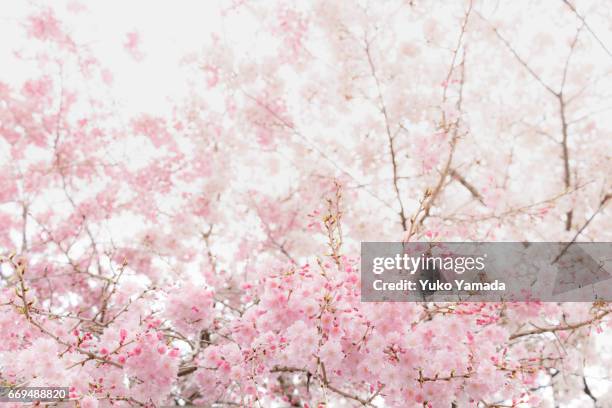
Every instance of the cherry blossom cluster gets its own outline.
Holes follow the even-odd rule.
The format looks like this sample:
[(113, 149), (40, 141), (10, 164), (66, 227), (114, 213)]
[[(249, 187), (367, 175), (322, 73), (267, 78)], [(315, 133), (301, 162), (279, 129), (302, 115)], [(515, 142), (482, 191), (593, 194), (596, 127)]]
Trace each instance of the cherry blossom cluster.
[[(612, 57), (604, 39), (609, 5), (604, 0), (536, 2), (521, 6), (476, 0), (439, 3), (422, 1), (349, 2), (257, 2), (248, 0), (224, 3), (217, 12), (225, 30), (201, 37), (201, 46), (177, 62), (188, 92), (165, 100), (166, 112), (132, 112), (118, 95), (116, 83), (128, 72), (105, 58), (104, 46), (122, 51), (133, 66), (146, 70), (156, 42), (131, 27), (118, 40), (82, 38), (96, 12), (75, 2), (32, 7), (16, 25), (20, 33), (10, 57), (18, 74), (0, 74), (0, 386), (68, 386), (71, 406), (84, 408), (177, 406), (314, 407), (356, 406), (434, 408), (608, 406), (612, 402), (610, 337), (612, 309), (607, 302), (577, 303), (507, 302), (499, 303), (362, 303), (359, 248), (360, 241), (609, 241), (612, 137), (608, 115)], [(164, 85), (151, 84), (151, 96)]]

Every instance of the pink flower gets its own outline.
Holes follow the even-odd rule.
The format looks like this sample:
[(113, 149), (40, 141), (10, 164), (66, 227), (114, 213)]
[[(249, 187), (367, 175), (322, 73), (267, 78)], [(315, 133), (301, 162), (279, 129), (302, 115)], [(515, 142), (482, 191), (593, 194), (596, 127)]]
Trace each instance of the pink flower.
[(123, 328), (121, 329), (120, 330), (120, 342), (122, 345), (125, 341), (127, 337), (127, 330)]
[(40, 40), (58, 40), (63, 39), (64, 36), (59, 22), (55, 16), (54, 12), (50, 9), (45, 9), (37, 14), (31, 15), (28, 19), (28, 25), (27, 27), (29, 35)]
[(98, 400), (95, 398), (91, 396), (86, 396), (81, 399), (80, 404), (81, 408), (98, 408)]
[(126, 34), (126, 40), (124, 44), (125, 49), (132, 58), (136, 61), (142, 61), (144, 57), (144, 53), (141, 51), (140, 47), (141, 41), (139, 33), (137, 31), (133, 31)]

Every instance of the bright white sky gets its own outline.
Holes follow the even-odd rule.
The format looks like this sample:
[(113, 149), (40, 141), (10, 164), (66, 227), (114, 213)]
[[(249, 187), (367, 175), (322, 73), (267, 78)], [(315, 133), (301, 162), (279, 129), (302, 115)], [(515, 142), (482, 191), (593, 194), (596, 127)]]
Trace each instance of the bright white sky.
[[(92, 46), (94, 53), (114, 75), (113, 93), (125, 109), (160, 113), (168, 107), (166, 96), (180, 96), (185, 90), (184, 75), (180, 75), (180, 61), (187, 53), (201, 50), (202, 45), (213, 32), (222, 32), (219, 3), (215, 1), (183, 0), (170, 2), (138, 0), (107, 0), (78, 3), (61, 1), (55, 2), (53, 8), (60, 20), (68, 22), (80, 44), (86, 43)], [(22, 65), (16, 67), (11, 56), (17, 43), (24, 35), (23, 21), (25, 16), (32, 12), (34, 3), (13, 1), (0, 4), (0, 64), (4, 81), (13, 76), (23, 79)], [(137, 63), (126, 51), (124, 47), (128, 33), (135, 31), (140, 34), (141, 48), (146, 57)]]

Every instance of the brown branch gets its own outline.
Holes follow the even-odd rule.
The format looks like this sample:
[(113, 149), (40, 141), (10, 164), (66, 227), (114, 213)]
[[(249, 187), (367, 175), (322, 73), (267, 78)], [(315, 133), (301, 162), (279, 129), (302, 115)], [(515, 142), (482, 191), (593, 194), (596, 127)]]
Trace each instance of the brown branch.
[[(359, 402), (362, 406), (375, 406), (370, 402), (374, 399), (372, 397), (365, 399), (356, 395), (350, 394), (350, 393), (340, 389), (333, 385), (325, 378), (321, 375), (313, 375), (309, 370), (295, 367), (275, 367), (269, 372), (274, 373), (298, 373), (305, 374), (320, 381), (323, 386), (335, 393), (341, 396), (351, 400)], [(374, 394), (378, 396), (378, 393)]]
[(185, 367), (180, 369), (178, 372), (177, 376), (180, 377), (188, 375), (198, 370), (198, 367), (196, 366), (188, 366), (190, 367)]
[(592, 400), (596, 407), (597, 402), (597, 398), (593, 395), (587, 383), (586, 378), (585, 376), (582, 377), (584, 386), (583, 389), (584, 393)]
[(610, 198), (612, 198), (612, 193), (606, 195), (601, 201), (598, 207), (595, 211), (583, 225), (576, 233), (572, 239), (564, 248), (560, 253), (554, 260), (552, 263), (554, 263), (559, 260), (571, 245), (575, 242), (578, 237), (588, 226), (592, 221), (601, 211), (605, 206)]
[(612, 57), (612, 53), (603, 42), (586, 21), (585, 17), (578, 13), (578, 12), (574, 6), (567, 0), (562, 0), (573, 12), (582, 22), (589, 32), (595, 39), (609, 56)]
[[(571, 188), (571, 177), (569, 161), (569, 151), (567, 143), (568, 139), (568, 129), (565, 111), (566, 107), (562, 94), (560, 92), (557, 97), (559, 102), (559, 106), (561, 122), (562, 140), (561, 144), (562, 148), (562, 154), (564, 173), (564, 184), (567, 191)], [(565, 227), (566, 231), (570, 231), (572, 226), (573, 210), (571, 209), (566, 212), (566, 220)]]
[(454, 169), (450, 169), (450, 176), (458, 182), (469, 191), (474, 198), (484, 205), (484, 201), (482, 196), (479, 192), (475, 187), (475, 186), (468, 181), (460, 174)]
[(389, 152), (391, 160), (393, 186), (396, 198), (399, 205), (399, 215), (403, 231), (407, 231), (407, 223), (408, 219), (405, 210), (398, 183), (398, 167), (394, 142), (394, 136), (391, 131), (390, 124), (385, 102), (382, 94), (380, 81), (377, 75), (375, 67), (370, 50), (370, 43), (366, 40), (366, 45), (365, 50), (372, 77), (374, 78), (378, 95), (379, 108), (383, 116), (384, 120)]
[[(450, 142), (450, 149), (445, 163), (437, 183), (433, 190), (429, 190), (426, 192), (424, 202), (422, 208), (423, 209), (421, 217), (417, 223), (419, 226), (423, 226), (425, 220), (429, 217), (431, 209), (443, 188), (450, 171), (457, 143), (459, 139), (459, 131), (461, 118), (460, 114), (453, 123), (447, 124), (445, 116), (443, 113), (442, 126), (446, 133), (452, 131), (452, 136)], [(465, 48), (464, 53), (463, 60), (461, 64), (461, 77), (459, 89), (459, 98), (457, 102), (457, 108), (459, 112), (461, 110), (463, 95), (463, 89), (465, 81)]]
[(65, 341), (51, 332), (33, 318), (31, 311), (32, 301), (27, 301), (27, 292), (30, 290), (25, 286), (24, 276), (26, 269), (25, 263), (21, 261), (16, 262), (9, 258), (10, 263), (14, 269), (19, 281), (19, 290), (17, 291), (17, 295), (22, 302), (22, 306), (15, 305), (20, 312), (22, 312), (28, 322), (32, 325), (40, 330), (44, 334), (54, 339), (58, 343), (70, 349), (74, 350), (84, 355), (88, 358), (80, 363), (84, 363), (90, 360), (94, 360), (104, 364), (108, 364), (119, 368), (123, 368), (122, 365), (114, 362), (85, 349)]
[(205, 244), (206, 248), (207, 255), (209, 262), (210, 263), (214, 273), (217, 273), (217, 264), (216, 259), (212, 251), (210, 243), (210, 237), (213, 231), (214, 225), (215, 224), (211, 224), (206, 232), (201, 232), (201, 236)]
[(491, 28), (497, 37), (506, 47), (514, 56), (519, 63), (528, 71), (535, 80), (539, 83), (551, 94), (557, 97), (559, 96), (559, 93), (555, 91), (552, 87), (546, 84), (542, 79), (527, 63), (516, 51), (512, 46), (499, 32), (496, 27), (491, 24), (487, 19), (480, 15), (481, 18), (490, 24)]
[[(257, 98), (249, 94), (246, 90), (242, 89), (243, 94), (257, 105), (263, 109), (272, 117), (277, 120), (278, 124), (288, 129), (299, 138), (306, 143), (307, 146), (318, 153), (322, 158), (328, 162), (341, 173), (345, 175), (359, 185), (359, 177), (354, 176), (352, 173), (345, 169), (333, 158), (318, 146), (319, 145), (298, 129), (291, 122), (284, 118), (272, 109), (265, 103), (261, 101)], [(388, 208), (392, 208), (394, 207), (378, 196), (371, 190), (364, 187), (363, 189), (371, 196)]]
[[(570, 46), (570, 51), (564, 65), (562, 80), (560, 90), (557, 95), (557, 98), (559, 102), (559, 109), (561, 122), (562, 142), (561, 141), (564, 172), (564, 182), (566, 190), (571, 189), (571, 177), (569, 161), (569, 152), (567, 143), (568, 139), (568, 124), (566, 116), (566, 106), (567, 104), (564, 98), (564, 92), (569, 64), (577, 43), (581, 28), (579, 28)], [(573, 211), (571, 208), (566, 214), (566, 223), (565, 227), (567, 231), (571, 231), (573, 216)]]
[(421, 385), (426, 382), (445, 381), (447, 382), (456, 379), (467, 379), (471, 377), (472, 373), (456, 374), (452, 372), (447, 376), (442, 376), (436, 375), (432, 377), (427, 377), (422, 375), (422, 371), (419, 369), (419, 375), (417, 379), (416, 379)]
[[(330, 250), (329, 256), (333, 259), (339, 269), (341, 266), (341, 249), (343, 244), (342, 225), (341, 223), (343, 214), (341, 207), (342, 197), (342, 190), (341, 185), (337, 182), (335, 182), (335, 193), (334, 198), (327, 198), (328, 211), (323, 220), (327, 234), (328, 246)], [(324, 267), (321, 271), (325, 274)]]
[[(459, 131), (461, 119), (461, 115), (452, 123), (447, 123), (446, 113), (443, 110), (442, 115), (441, 127), (447, 135), (452, 131), (452, 136), (450, 142), (450, 150), (448, 156), (437, 183), (433, 189), (427, 189), (425, 193), (423, 201), (417, 214), (413, 217), (410, 231), (408, 235), (409, 237), (415, 233), (417, 228), (423, 225), (425, 220), (430, 216), (430, 211), (441, 192), (451, 169), (452, 162), (459, 137)], [(456, 62), (459, 52), (462, 48), (463, 39), (472, 10), (472, 3), (471, 1), (465, 14), (461, 29), (451, 62), (444, 86), (442, 100), (444, 104), (447, 100), (447, 93), (450, 82), (456, 66)], [(466, 49), (464, 45), (463, 50), (463, 58), (460, 64), (460, 76), (458, 95), (458, 99), (456, 103), (457, 110), (461, 113), (463, 98), (463, 92), (465, 81), (465, 69)], [(420, 220), (417, 216), (421, 213)]]
[(27, 233), (28, 211), (28, 203), (24, 201), (22, 205), (23, 205), (22, 210), (22, 238), (21, 253), (24, 254), (27, 252), (28, 248)]
[[(561, 124), (562, 142), (561, 140), (563, 168), (564, 168), (563, 180), (566, 191), (571, 188), (571, 178), (570, 163), (568, 144), (568, 123), (566, 115), (566, 110), (567, 102), (564, 97), (564, 89), (570, 60), (573, 54), (582, 27), (578, 28), (575, 36), (570, 46), (570, 51), (564, 65), (560, 90), (556, 91), (550, 86), (543, 81), (543, 80), (518, 53), (512, 46), (499, 32), (496, 27), (491, 24), (480, 14), (481, 18), (489, 23), (493, 31), (498, 38), (514, 56), (519, 63), (527, 70), (536, 81), (558, 101)], [(565, 228), (568, 232), (571, 230), (573, 218), (573, 208), (566, 213)], [(586, 27), (586, 22), (583, 22)]]
[(589, 325), (604, 318), (606, 316), (612, 313), (612, 310), (606, 310), (600, 313), (599, 313), (591, 319), (578, 323), (572, 324), (568, 324), (561, 326), (549, 327), (537, 328), (530, 330), (513, 334), (509, 338), (509, 340), (513, 340), (519, 338), (527, 336), (548, 333), (555, 333), (561, 331), (575, 330)]

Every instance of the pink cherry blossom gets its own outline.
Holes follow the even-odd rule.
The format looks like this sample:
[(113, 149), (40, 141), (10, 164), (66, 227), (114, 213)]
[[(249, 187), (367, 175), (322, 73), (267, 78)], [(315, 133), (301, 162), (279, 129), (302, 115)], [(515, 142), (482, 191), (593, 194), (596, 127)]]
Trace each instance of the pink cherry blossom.
[(116, 7), (109, 2), (3, 5), (3, 30), (10, 34), (0, 54), (3, 69), (0, 75), (0, 386), (68, 387), (72, 406), (87, 408), (180, 406), (303, 407), (535, 407), (612, 406), (610, 383), (612, 310), (607, 302), (421, 302), (362, 302), (360, 241), (505, 241), (610, 241), (611, 162), (609, 4), (602, 0), (527, 3), (470, 1), (436, 2), (393, 0), (382, 2), (258, 2), (241, 0), (220, 6), (205, 2)]

